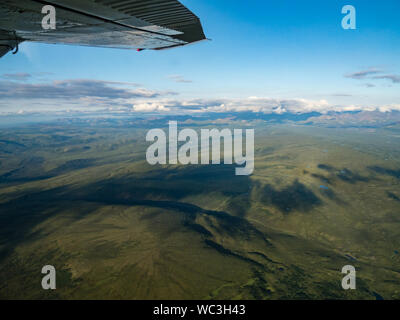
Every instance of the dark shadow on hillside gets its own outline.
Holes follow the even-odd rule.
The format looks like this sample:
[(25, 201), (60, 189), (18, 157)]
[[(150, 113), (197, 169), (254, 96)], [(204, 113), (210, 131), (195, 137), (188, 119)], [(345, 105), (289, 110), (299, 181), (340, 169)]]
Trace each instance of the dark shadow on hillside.
[[(329, 172), (328, 177), (324, 175), (316, 173), (310, 173), (304, 169), (303, 173), (306, 174), (310, 174), (312, 178), (318, 179), (320, 183), (324, 184), (319, 186), (319, 194), (328, 199), (336, 202), (337, 204), (342, 206), (347, 205), (347, 203), (338, 197), (334, 190), (333, 186), (335, 185), (335, 173), (330, 173)], [(318, 168), (325, 168), (325, 170), (331, 172), (331, 171), (335, 171), (337, 170), (333, 167), (325, 165), (318, 165)]]
[(26, 182), (44, 180), (49, 179), (56, 176), (68, 173), (75, 170), (84, 169), (94, 165), (95, 163), (95, 159), (77, 159), (66, 161), (65, 163), (54, 169), (49, 171), (45, 171), (43, 167), (45, 160), (41, 157), (32, 157), (21, 161), (19, 168), (10, 171), (0, 175), (0, 183), (22, 183)]
[(66, 162), (58, 167), (48, 172), (49, 176), (55, 176), (67, 173), (74, 170), (82, 169), (87, 168), (94, 165), (95, 163), (95, 159), (73, 159), (75, 160), (70, 160)]
[(261, 197), (261, 201), (267, 205), (271, 205), (276, 207), (285, 214), (288, 214), (295, 210), (298, 211), (307, 212), (311, 210), (316, 206), (322, 205), (322, 201), (309, 189), (304, 185), (296, 180), (293, 184), (281, 190), (278, 190), (269, 185), (262, 186)]
[(320, 193), (324, 196), (332, 200), (333, 200), (337, 201), (338, 199), (335, 193), (330, 189), (321, 189), (320, 187)]
[(324, 170), (330, 172), (337, 170), (333, 167), (329, 165), (323, 164), (319, 164), (317, 167), (322, 170)]
[(332, 183), (331, 179), (322, 175), (313, 173), (312, 172), (311, 176), (317, 179), (318, 179), (323, 182), (328, 184), (332, 184)]
[(3, 247), (0, 251), (0, 262), (9, 254), (12, 253), (14, 248), (21, 243), (28, 242), (40, 237), (40, 231), (33, 232), (34, 228), (48, 219), (57, 215), (65, 209), (69, 207), (73, 208), (75, 214), (90, 214), (90, 208), (81, 208), (68, 201), (64, 195), (70, 191), (65, 187), (62, 187), (49, 190), (33, 192), (28, 194), (22, 195), (8, 202), (0, 204), (0, 247)]
[(343, 168), (337, 175), (337, 177), (343, 181), (352, 184), (354, 184), (358, 182), (368, 182), (371, 180), (367, 177), (365, 177), (353, 172), (350, 170), (346, 168)]
[(337, 204), (341, 206), (347, 206), (348, 204), (347, 202), (338, 197), (336, 193), (333, 190), (329, 189), (321, 188), (320, 186), (320, 191), (319, 189), (321, 195), (333, 201)]
[[(4, 246), (0, 253), (0, 261), (10, 254), (18, 244), (40, 238), (41, 231), (34, 233), (32, 232), (35, 227), (50, 218), (56, 216), (66, 209), (78, 220), (92, 213), (95, 208), (104, 205), (144, 206), (171, 210), (182, 213), (182, 223), (192, 230), (205, 236), (210, 236), (210, 232), (202, 226), (196, 224), (195, 220), (198, 215), (205, 215), (217, 219), (216, 229), (234, 236), (250, 237), (255, 236), (264, 238), (264, 235), (255, 228), (244, 218), (245, 212), (250, 205), (249, 198), (249, 191), (251, 183), (249, 177), (235, 176), (235, 166), (219, 165), (221, 166), (190, 166), (169, 170), (159, 170), (140, 176), (114, 178), (72, 188), (66, 186), (45, 191), (38, 191), (27, 194), (16, 195), (16, 198), (6, 203), (0, 204), (0, 245)], [(217, 192), (226, 195), (231, 195), (234, 201), (238, 195), (243, 203), (243, 215), (236, 212), (228, 212), (208, 210), (192, 204), (183, 202), (183, 198), (190, 195), (204, 194), (205, 202), (208, 194)], [(93, 203), (83, 206), (82, 201)], [(83, 163), (72, 163), (79, 165)]]
[(49, 178), (50, 176), (44, 173), (43, 165), (46, 160), (42, 157), (29, 157), (31, 158), (24, 159), (19, 163), (19, 167), (15, 169), (9, 171), (1, 175), (0, 176), (0, 183), (21, 182), (25, 182)]
[(208, 194), (219, 194), (225, 198), (230, 198), (228, 205), (232, 210), (232, 214), (243, 217), (250, 206), (249, 197), (250, 197), (251, 181), (248, 176), (235, 176), (235, 165), (228, 165), (206, 166), (199, 165), (193, 166), (180, 167), (172, 169), (163, 169), (150, 172), (145, 175), (139, 175), (114, 178), (99, 182), (93, 185), (83, 188), (78, 192), (85, 195), (93, 201), (103, 201), (106, 199), (111, 199), (119, 201), (138, 201), (149, 200), (172, 201), (178, 201), (189, 196), (204, 194), (205, 202)]
[(358, 182), (368, 182), (371, 180), (369, 177), (361, 176), (361, 175), (350, 170), (346, 168), (340, 169), (338, 169), (330, 165), (324, 164), (318, 164), (317, 168), (325, 171), (330, 173), (330, 177), (329, 178), (319, 174), (312, 174), (312, 176), (321, 180), (327, 183), (332, 183), (332, 182), (331, 178), (335, 177), (335, 176), (344, 182), (352, 184), (354, 184)]
[(398, 196), (391, 192), (387, 191), (386, 193), (388, 197), (396, 201), (400, 202), (400, 198)]
[(388, 175), (393, 177), (397, 179), (400, 179), (400, 170), (393, 170), (395, 169), (386, 168), (378, 166), (371, 166), (367, 168), (373, 171), (376, 173), (384, 175)]

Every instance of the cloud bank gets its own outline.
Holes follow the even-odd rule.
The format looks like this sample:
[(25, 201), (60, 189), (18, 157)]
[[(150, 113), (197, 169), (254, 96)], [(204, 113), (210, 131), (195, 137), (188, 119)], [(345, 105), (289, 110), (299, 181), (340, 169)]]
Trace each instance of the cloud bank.
[(166, 100), (166, 99), (155, 101), (151, 103), (135, 103), (130, 111), (135, 112), (141, 112), (143, 113), (157, 111), (161, 113), (182, 114), (221, 113), (237, 113), (246, 112), (272, 114), (296, 113), (296, 114), (316, 112), (324, 114), (330, 112), (367, 111), (378, 111), (385, 112), (393, 110), (400, 110), (400, 104), (394, 104), (381, 106), (349, 105), (337, 105), (331, 104), (326, 100), (311, 100), (299, 98), (297, 99), (280, 99), (257, 97), (251, 97), (244, 99), (209, 99), (177, 100)]
[[(303, 99), (305, 98), (282, 99), (270, 97), (250, 97), (239, 99), (222, 98), (218, 99), (185, 99), (179, 98), (177, 93), (169, 91), (160, 91), (146, 89), (135, 83), (108, 81), (88, 79), (72, 79), (33, 83), (27, 80), (31, 76), (20, 74), (13, 74), (8, 77), (3, 74), (3, 80), (0, 79), (0, 113), (33, 112), (64, 111), (70, 110), (87, 112), (94, 111), (158, 114), (190, 114), (213, 113), (237, 113), (246, 112), (270, 114), (298, 113), (307, 113), (316, 112), (324, 114), (333, 111), (337, 112), (350, 111), (371, 111), (378, 110), (384, 112), (392, 110), (400, 110), (400, 104), (395, 104), (379, 106), (353, 105), (339, 105), (330, 103), (326, 99), (317, 100)], [(371, 69), (355, 73), (350, 77), (357, 79), (368, 77), (377, 77), (390, 80), (397, 83), (400, 79), (384, 74), (379, 74), (380, 71)], [(367, 86), (375, 86), (369, 82)], [(335, 96), (342, 96), (345, 94), (336, 94)]]

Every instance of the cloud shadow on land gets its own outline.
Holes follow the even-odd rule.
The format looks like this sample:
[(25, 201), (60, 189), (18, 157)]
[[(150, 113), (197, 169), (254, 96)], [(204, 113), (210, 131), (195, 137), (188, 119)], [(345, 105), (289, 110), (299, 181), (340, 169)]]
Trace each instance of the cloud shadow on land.
[[(320, 164), (317, 166), (319, 170), (320, 169), (328, 172), (335, 175), (338, 178), (344, 182), (352, 184), (354, 184), (358, 182), (368, 182), (371, 180), (369, 177), (365, 177), (358, 174), (346, 168), (341, 169), (341, 170), (329, 165), (324, 164)], [(313, 177), (322, 179), (323, 181), (325, 178), (325, 182), (329, 183), (333, 182), (329, 179), (333, 176), (332, 175), (328, 178), (317, 174), (312, 174)]]
[(368, 169), (382, 175), (388, 175), (393, 177), (397, 179), (400, 179), (400, 170), (391, 169), (378, 166), (369, 166)]
[[(235, 165), (204, 166), (199, 165), (155, 170), (147, 173), (98, 181), (94, 183), (72, 187), (61, 187), (43, 191), (39, 189), (28, 193), (16, 194), (14, 199), (0, 204), (0, 261), (8, 256), (18, 244), (30, 241), (41, 235), (37, 232), (33, 232), (36, 226), (61, 213), (66, 206), (75, 208), (72, 216), (78, 220), (91, 214), (96, 206), (109, 205), (145, 206), (176, 211), (182, 213), (185, 226), (205, 236), (209, 235), (208, 231), (195, 223), (196, 216), (201, 214), (219, 219), (219, 227), (229, 234), (257, 234), (258, 230), (244, 219), (245, 211), (249, 206), (248, 192), (250, 188), (251, 180), (245, 176), (235, 176)], [(225, 211), (216, 211), (205, 209), (208, 203), (196, 205), (183, 200), (185, 197), (203, 195), (205, 203), (209, 199), (207, 195), (217, 193), (224, 197), (221, 201), (230, 197), (235, 201), (236, 196), (240, 195), (241, 202), (243, 200), (242, 213), (237, 207), (235, 212)], [(67, 171), (91, 164), (90, 162), (76, 161), (70, 161), (54, 170), (62, 172)], [(82, 207), (82, 202), (94, 204)]]
[(296, 211), (307, 212), (311, 210), (316, 206), (322, 205), (322, 201), (315, 195), (315, 193), (297, 180), (293, 184), (288, 186), (281, 190), (276, 189), (270, 185), (263, 186), (260, 194), (261, 200), (264, 204), (274, 206), (279, 209), (282, 213), (287, 214), (291, 213), (292, 211)]
[(391, 192), (387, 191), (386, 193), (389, 198), (394, 200), (398, 202), (400, 202), (400, 198), (398, 196)]
[(318, 164), (318, 166), (317, 167), (322, 170), (329, 171), (327, 172), (331, 172), (337, 170), (333, 167), (329, 165), (323, 164)]
[(354, 184), (358, 182), (367, 182), (371, 180), (367, 177), (365, 177), (353, 172), (350, 170), (346, 168), (342, 170), (337, 174), (337, 176), (338, 178), (345, 182), (349, 183)]

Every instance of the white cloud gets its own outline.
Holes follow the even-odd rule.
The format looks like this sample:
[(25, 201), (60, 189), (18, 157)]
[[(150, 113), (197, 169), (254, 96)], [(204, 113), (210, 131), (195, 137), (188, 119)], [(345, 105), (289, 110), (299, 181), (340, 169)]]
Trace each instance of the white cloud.
[(162, 112), (166, 112), (170, 111), (170, 108), (167, 107), (162, 104), (156, 103), (138, 103), (140, 104), (136, 104), (133, 106), (133, 110), (137, 112), (156, 112), (154, 111)]
[(317, 112), (324, 114), (331, 112), (366, 111), (378, 111), (385, 112), (393, 110), (400, 110), (400, 104), (385, 105), (381, 106), (377, 105), (338, 105), (329, 103), (326, 99), (318, 100), (310, 100), (302, 98), (292, 99), (280, 99), (257, 97), (250, 97), (245, 99), (224, 99), (212, 100), (202, 99), (184, 100), (180, 101), (163, 99), (149, 103), (145, 101), (134, 104), (133, 112), (168, 112), (172, 114), (191, 114), (214, 113), (233, 113), (248, 112), (270, 114), (299, 113), (306, 113)]
[(279, 99), (256, 97), (250, 97), (246, 99), (227, 100), (222, 103), (214, 105), (215, 104), (206, 104), (205, 108), (200, 109), (204, 112), (249, 112), (272, 113), (282, 114), (287, 112), (298, 113), (317, 111), (321, 112), (325, 110), (329, 107), (329, 103), (325, 100), (315, 101), (303, 99)]

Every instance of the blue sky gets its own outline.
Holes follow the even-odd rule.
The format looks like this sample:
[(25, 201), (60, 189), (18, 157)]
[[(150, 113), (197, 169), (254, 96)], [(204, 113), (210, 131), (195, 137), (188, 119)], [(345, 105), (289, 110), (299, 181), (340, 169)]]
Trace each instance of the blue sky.
[[(91, 80), (104, 81), (99, 88), (121, 86), (128, 90), (126, 85), (111, 83), (116, 82), (136, 83), (133, 92), (146, 92), (125, 100), (121, 96), (116, 104), (123, 108), (137, 104), (145, 110), (147, 106), (162, 106), (151, 109), (162, 111), (174, 110), (177, 105), (195, 105), (203, 103), (210, 108), (231, 105), (233, 110), (240, 110), (239, 104), (269, 105), (264, 110), (275, 104), (286, 107), (293, 102), (296, 106), (290, 110), (336, 108), (367, 108), (388, 106), (393, 109), (400, 108), (400, 10), (400, 2), (396, 0), (368, 1), (356, 0), (343, 1), (335, 0), (324, 1), (304, 0), (255, 0), (249, 1), (227, 0), (182, 0), (183, 4), (200, 17), (206, 34), (211, 40), (181, 48), (163, 51), (137, 51), (28, 43), (22, 44), (19, 55), (8, 54), (0, 60), (0, 94), (7, 89), (20, 86), (24, 91), (28, 85), (44, 85), (49, 91), (53, 81), (80, 80)], [(0, 111), (52, 109), (56, 104), (59, 109), (72, 107), (69, 103), (75, 98), (49, 102), (49, 98), (25, 95), (22, 100), (17, 89), (14, 96), (0, 97)], [(349, 3), (357, 9), (357, 30), (344, 30), (341, 26), (342, 15), (341, 8)], [(80, 95), (73, 105), (85, 104), (85, 99)], [(100, 105), (113, 104), (111, 98)], [(248, 102), (248, 97), (255, 97)]]

